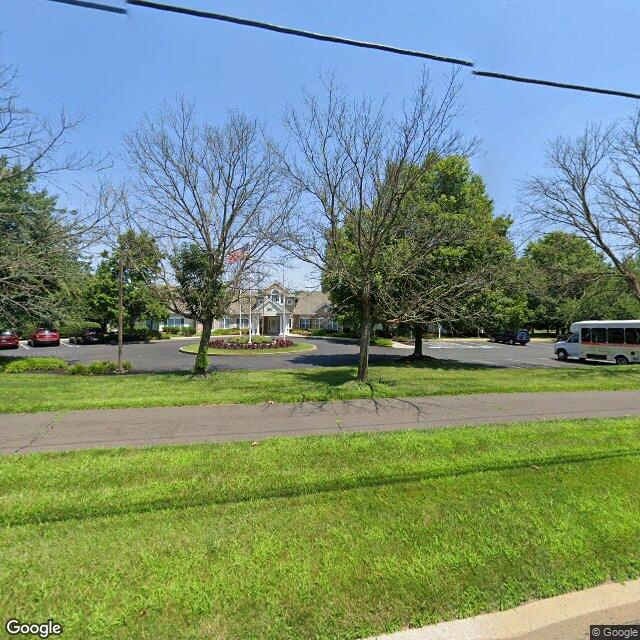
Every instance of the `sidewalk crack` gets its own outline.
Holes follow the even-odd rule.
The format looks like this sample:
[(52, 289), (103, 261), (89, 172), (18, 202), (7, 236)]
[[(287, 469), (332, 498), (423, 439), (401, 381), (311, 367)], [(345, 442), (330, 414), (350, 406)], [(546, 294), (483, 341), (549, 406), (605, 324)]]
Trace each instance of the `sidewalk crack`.
[(65, 413), (61, 412), (59, 413), (55, 413), (52, 420), (46, 424), (43, 428), (35, 432), (27, 443), (13, 451), (14, 454), (19, 453), (30, 447), (38, 440), (46, 435), (52, 431), (56, 424), (60, 423)]

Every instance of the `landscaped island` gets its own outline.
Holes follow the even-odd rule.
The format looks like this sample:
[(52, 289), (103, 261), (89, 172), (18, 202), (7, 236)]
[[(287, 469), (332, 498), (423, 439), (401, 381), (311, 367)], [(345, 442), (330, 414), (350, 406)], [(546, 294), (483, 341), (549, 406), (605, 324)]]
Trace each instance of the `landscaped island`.
[[(207, 354), (212, 355), (241, 355), (245, 356), (262, 355), (272, 355), (284, 353), (292, 353), (313, 350), (317, 348), (311, 343), (294, 342), (289, 339), (281, 337), (253, 336), (250, 343), (247, 336), (240, 336), (231, 338), (216, 338), (209, 341)], [(181, 352), (197, 354), (198, 344), (182, 347)]]

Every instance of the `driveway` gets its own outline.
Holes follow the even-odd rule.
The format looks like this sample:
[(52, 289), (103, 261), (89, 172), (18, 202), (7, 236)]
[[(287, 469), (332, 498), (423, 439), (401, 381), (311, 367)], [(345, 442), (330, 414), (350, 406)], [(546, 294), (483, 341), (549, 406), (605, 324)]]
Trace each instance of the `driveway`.
[[(490, 366), (513, 368), (562, 368), (574, 366), (608, 366), (607, 363), (582, 364), (576, 361), (559, 362), (553, 357), (553, 343), (529, 343), (526, 347), (497, 344), (482, 341), (461, 340), (457, 341), (424, 341), (424, 354), (440, 359)], [(353, 340), (334, 338), (315, 339), (296, 336), (293, 340), (312, 342), (317, 350), (295, 354), (255, 356), (216, 356), (211, 358), (212, 369), (273, 369), (319, 367), (354, 366), (357, 362), (359, 344)], [(130, 361), (137, 372), (188, 371), (193, 365), (194, 355), (179, 352), (179, 347), (197, 343), (197, 339), (169, 340), (146, 344), (125, 344), (124, 349), (124, 358)], [(0, 354), (8, 356), (57, 356), (71, 363), (86, 363), (96, 360), (117, 360), (117, 345), (71, 345), (65, 341), (58, 347), (28, 347), (22, 344), (19, 350), (4, 350)], [(411, 349), (371, 347), (371, 365), (386, 362), (411, 353)]]

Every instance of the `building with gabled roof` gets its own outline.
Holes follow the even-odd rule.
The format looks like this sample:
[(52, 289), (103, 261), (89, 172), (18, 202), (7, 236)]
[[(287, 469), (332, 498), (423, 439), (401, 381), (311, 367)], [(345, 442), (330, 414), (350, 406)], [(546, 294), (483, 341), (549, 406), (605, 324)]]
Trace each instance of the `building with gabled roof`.
[(227, 314), (214, 322), (214, 328), (248, 328), (250, 315), (252, 332), (257, 334), (278, 335), (286, 334), (293, 329), (324, 329), (341, 330), (335, 316), (335, 311), (326, 293), (318, 291), (293, 291), (283, 288), (281, 284), (274, 283), (269, 286), (251, 294), (244, 292), (230, 305)]

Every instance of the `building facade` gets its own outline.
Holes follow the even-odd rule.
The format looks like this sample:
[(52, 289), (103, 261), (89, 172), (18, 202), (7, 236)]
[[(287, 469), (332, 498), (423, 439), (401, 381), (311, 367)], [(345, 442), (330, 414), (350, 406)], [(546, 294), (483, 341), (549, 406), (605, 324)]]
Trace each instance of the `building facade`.
[(304, 292), (287, 290), (277, 283), (251, 294), (242, 293), (236, 301), (231, 304), (226, 315), (214, 322), (214, 329), (248, 328), (251, 322), (252, 333), (264, 335), (285, 335), (294, 329), (323, 329), (340, 330), (340, 326), (336, 320), (334, 310), (327, 295), (322, 292)]
[[(275, 283), (269, 287), (250, 294), (243, 292), (230, 306), (224, 317), (214, 320), (213, 329), (227, 329), (248, 328), (251, 322), (252, 333), (256, 335), (285, 335), (294, 329), (311, 330), (315, 329), (342, 330), (335, 317), (335, 312), (326, 293), (316, 291), (312, 292), (290, 291)], [(197, 333), (201, 332), (202, 324), (179, 314), (172, 314), (162, 321), (146, 322), (147, 327), (162, 331), (165, 327), (186, 328), (194, 328)]]

